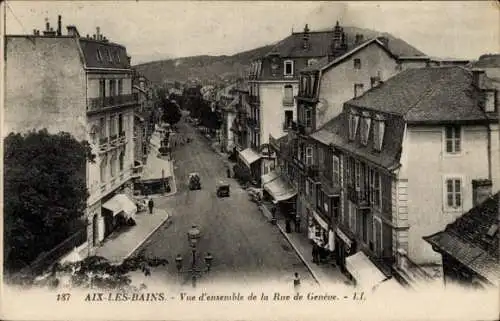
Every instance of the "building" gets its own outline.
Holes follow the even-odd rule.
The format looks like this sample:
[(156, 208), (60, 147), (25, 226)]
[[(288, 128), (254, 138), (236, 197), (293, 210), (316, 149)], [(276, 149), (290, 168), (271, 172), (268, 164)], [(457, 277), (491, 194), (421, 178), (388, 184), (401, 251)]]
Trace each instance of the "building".
[(222, 115), (222, 127), (220, 131), (221, 135), (220, 137), (221, 147), (223, 152), (232, 152), (234, 147), (234, 132), (230, 129), (236, 117), (238, 107), (239, 99), (237, 89), (237, 84), (232, 84), (228, 86), (217, 92), (216, 97), (217, 106), (220, 110)]
[(154, 129), (154, 115), (155, 109), (153, 97), (153, 89), (150, 81), (144, 76), (134, 72), (132, 83), (133, 84), (132, 91), (138, 98), (138, 107), (135, 111), (134, 118), (134, 144), (135, 148), (134, 153), (134, 161), (135, 165), (134, 170), (134, 177), (139, 177), (144, 163), (145, 163), (149, 150), (149, 140)]
[(476, 206), (458, 218), (452, 223), (448, 224), (444, 230), (423, 238), (442, 256), (443, 266), (443, 279), (446, 284), (454, 283), (469, 286), (482, 287), (499, 286), (500, 275), (499, 252), (500, 237), (498, 231), (500, 223), (499, 209), (500, 193), (497, 192), (494, 196), (488, 197), (490, 191), (486, 191), (486, 195), (477, 195)]
[(478, 60), (470, 63), (469, 66), (470, 68), (481, 69), (485, 71), (487, 76), (494, 79), (500, 79), (500, 54), (487, 54), (480, 56)]
[[(340, 218), (335, 223), (337, 261), (348, 269), (349, 255), (362, 251), (386, 275), (393, 275), (406, 284), (415, 284), (432, 276), (425, 267), (440, 266), (440, 258), (422, 238), (444, 227), (472, 206), (473, 194), (477, 192), (477, 180), (490, 180), (494, 188), (498, 188), (500, 166), (498, 157), (499, 141), (496, 90), (491, 81), (479, 70), (472, 71), (459, 66), (435, 67), (405, 70), (357, 97), (345, 103), (341, 114), (309, 136), (314, 140), (311, 164), (317, 165), (322, 162), (319, 152), (314, 152), (317, 145), (330, 146), (334, 164), (338, 161), (341, 180)], [(316, 180), (312, 188), (312, 199), (321, 198), (323, 185)]]
[(59, 16), (57, 30), (53, 30), (47, 21), (45, 31), (34, 30), (33, 35), (10, 35), (6, 37), (6, 61), (5, 132), (23, 132), (28, 130), (46, 128), (52, 133), (63, 131), (71, 133), (77, 140), (88, 140), (96, 157), (95, 163), (88, 163), (86, 168), (87, 184), (89, 193), (87, 213), (87, 246), (89, 250), (101, 243), (115, 228), (118, 214), (133, 215), (130, 199), (119, 196), (130, 191), (130, 183), (134, 161), (134, 143), (133, 139), (134, 111), (138, 106), (137, 95), (132, 93), (132, 70), (130, 66), (130, 59), (124, 46), (111, 42), (101, 34), (98, 27), (94, 35), (82, 37), (75, 26), (67, 26), (67, 35), (62, 34), (61, 16)]
[[(256, 161), (257, 177), (267, 173), (274, 162), (273, 157), (262, 157), (262, 149), (267, 152), (269, 135), (275, 138), (281, 137), (293, 126), (292, 122), (297, 120), (296, 103), (294, 97), (298, 94), (300, 70), (317, 63), (326, 57), (337, 57), (351, 49), (359, 43), (363, 37), (369, 39), (381, 34), (373, 31), (351, 27), (341, 27), (338, 22), (333, 30), (321, 31), (311, 31), (307, 24), (302, 32), (295, 32), (275, 45), (270, 52), (252, 62), (252, 66), (249, 76), (249, 97), (250, 109), (247, 120), (247, 132), (242, 134), (247, 135), (248, 144), (245, 149), (251, 148), (244, 154), (260, 157)], [(424, 54), (403, 41), (387, 35), (390, 51), (407, 57), (420, 56)]]

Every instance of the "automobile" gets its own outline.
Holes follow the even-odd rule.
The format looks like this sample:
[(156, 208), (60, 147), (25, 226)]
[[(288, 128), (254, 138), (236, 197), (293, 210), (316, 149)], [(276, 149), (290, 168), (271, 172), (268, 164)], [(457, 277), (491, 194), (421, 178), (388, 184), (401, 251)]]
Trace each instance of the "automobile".
[(229, 197), (230, 195), (230, 185), (226, 183), (221, 181), (218, 185), (217, 188), (217, 192), (216, 190), (217, 197)]
[(201, 188), (201, 182), (199, 174), (195, 172), (189, 174), (188, 183), (190, 191), (191, 190), (200, 190)]

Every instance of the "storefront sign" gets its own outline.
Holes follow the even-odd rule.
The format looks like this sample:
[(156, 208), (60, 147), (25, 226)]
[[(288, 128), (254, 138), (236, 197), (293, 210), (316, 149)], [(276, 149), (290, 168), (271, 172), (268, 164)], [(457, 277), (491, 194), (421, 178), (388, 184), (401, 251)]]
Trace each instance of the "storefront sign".
[(342, 239), (345, 243), (347, 245), (350, 247), (352, 246), (352, 241), (346, 236), (344, 232), (342, 232), (337, 226), (336, 231), (336, 232), (340, 239)]
[(323, 229), (328, 230), (328, 225), (319, 215), (318, 213), (313, 210), (312, 212), (313, 216), (315, 219)]

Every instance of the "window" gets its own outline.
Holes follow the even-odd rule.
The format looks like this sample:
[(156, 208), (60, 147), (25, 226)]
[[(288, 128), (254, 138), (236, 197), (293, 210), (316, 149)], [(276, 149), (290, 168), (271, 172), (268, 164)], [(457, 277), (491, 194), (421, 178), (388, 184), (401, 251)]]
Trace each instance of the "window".
[(306, 179), (305, 188), (305, 192), (307, 196), (309, 196), (311, 192), (311, 188), (310, 184), (312, 184), (307, 180)]
[(340, 160), (338, 156), (334, 155), (333, 156), (333, 182), (336, 183), (340, 184)]
[(293, 76), (293, 61), (291, 60), (287, 60), (285, 61), (284, 62), (284, 75), (287, 76)]
[(370, 114), (366, 112), (363, 112), (362, 116), (361, 129), (361, 143), (365, 146), (367, 145), (369, 133), (371, 122)]
[(361, 60), (359, 59), (354, 59), (354, 69), (361, 69)]
[(120, 135), (122, 134), (123, 130), (123, 114), (119, 114), (118, 117), (118, 131)]
[(306, 165), (313, 165), (313, 148), (311, 146), (307, 146), (306, 149)]
[(461, 179), (459, 178), (450, 178), (446, 179), (446, 204), (448, 208), (456, 209), (460, 209), (462, 205), (462, 196)]
[(355, 186), (357, 189), (360, 188), (360, 184), (361, 178), (360, 173), (361, 175), (361, 164), (357, 159), (355, 162)]
[(105, 79), (99, 79), (99, 97), (102, 98), (106, 96), (105, 88), (106, 83)]
[(106, 132), (106, 124), (104, 116), (99, 119), (99, 138), (101, 138), (102, 139), (107, 137)]
[(363, 92), (364, 85), (362, 84), (355, 84), (354, 87), (354, 98), (361, 96)]
[(302, 76), (301, 79), (301, 92), (302, 94), (306, 94), (307, 90), (306, 91), (307, 87), (307, 78), (304, 76)]
[(121, 61), (119, 52), (117, 51), (115, 54), (116, 60), (119, 64)]
[(356, 135), (359, 119), (359, 115), (353, 110), (351, 110), (351, 112), (349, 116), (349, 138), (350, 140), (354, 140)]
[(105, 183), (106, 179), (106, 159), (103, 159), (100, 164), (100, 179), (101, 183)]
[(119, 156), (119, 168), (120, 172), (124, 170), (124, 152), (121, 152)]
[(123, 93), (123, 83), (122, 79), (119, 79), (118, 82), (118, 95), (122, 95)]
[(380, 175), (376, 170), (372, 170), (371, 172), (372, 180), (371, 178), (372, 184), (372, 195), (371, 199), (374, 206), (379, 208), (381, 205), (381, 179)]
[(116, 96), (116, 80), (113, 79), (109, 81), (110, 93), (110, 95), (111, 97)]
[(308, 59), (307, 64), (307, 66), (310, 66), (315, 64), (319, 61), (317, 59), (311, 58), (312, 59)]
[(102, 54), (100, 50), (101, 49), (97, 49), (96, 56), (98, 62), (102, 62)]
[(312, 127), (312, 113), (311, 109), (306, 109), (305, 112), (305, 127), (309, 127), (308, 128)]
[(385, 130), (385, 122), (383, 118), (381, 116), (377, 115), (376, 117), (374, 131), (373, 129), (374, 139), (374, 146), (375, 150), (380, 151), (382, 150), (383, 141)]
[(461, 128), (458, 126), (449, 126), (445, 128), (445, 133), (446, 151), (447, 153), (454, 154), (460, 153), (461, 149)]
[(356, 208), (355, 204), (350, 201), (348, 202), (349, 212), (349, 225), (351, 230), (352, 230), (355, 234), (357, 230), (356, 225), (357, 208)]
[(315, 78), (314, 74), (313, 76), (312, 74), (309, 78), (308, 94), (309, 96), (313, 96), (314, 92)]
[(293, 87), (290, 85), (286, 85), (284, 88), (284, 103), (289, 104), (293, 104), (294, 100), (293, 95)]
[(381, 253), (383, 248), (382, 229), (382, 223), (380, 219), (380, 218), (374, 216), (373, 219), (373, 237), (374, 249), (376, 253)]
[(110, 49), (106, 49), (107, 56), (108, 58), (108, 62), (113, 62), (112, 56), (109, 50)]
[(288, 110), (286, 111), (285, 112), (285, 128), (291, 128), (293, 119), (293, 111)]
[(115, 136), (116, 134), (116, 116), (111, 116), (109, 119), (110, 136)]
[(368, 243), (368, 215), (366, 212), (362, 212), (360, 213), (361, 217), (361, 221), (362, 227), (361, 225), (362, 231), (362, 238), (364, 243)]
[(112, 158), (111, 156), (110, 167), (110, 171), (111, 177), (115, 177), (116, 175), (116, 154), (113, 154)]

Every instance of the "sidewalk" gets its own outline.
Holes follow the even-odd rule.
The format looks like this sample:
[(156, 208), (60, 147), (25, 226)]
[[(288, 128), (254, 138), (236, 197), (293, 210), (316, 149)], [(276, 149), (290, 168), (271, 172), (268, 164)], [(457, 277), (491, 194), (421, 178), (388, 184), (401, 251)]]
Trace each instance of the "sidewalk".
[[(278, 228), (285, 238), (290, 244), (310, 272), (313, 277), (319, 285), (350, 284), (349, 280), (345, 275), (341, 273), (339, 269), (331, 264), (323, 264), (319, 265), (312, 262), (312, 246), (307, 238), (301, 233), (291, 232), (293, 233), (286, 233), (285, 220), (278, 216), (277, 223)], [(272, 215), (264, 205), (261, 208), (261, 212), (270, 222)]]
[(96, 255), (104, 257), (112, 262), (119, 263), (129, 256), (152, 234), (158, 229), (170, 218), (170, 214), (166, 210), (155, 208), (152, 215), (147, 212), (143, 212), (137, 213), (135, 217), (136, 225), (131, 227), (125, 231), (119, 231), (110, 235), (104, 242), (102, 246), (96, 249)]

